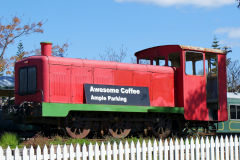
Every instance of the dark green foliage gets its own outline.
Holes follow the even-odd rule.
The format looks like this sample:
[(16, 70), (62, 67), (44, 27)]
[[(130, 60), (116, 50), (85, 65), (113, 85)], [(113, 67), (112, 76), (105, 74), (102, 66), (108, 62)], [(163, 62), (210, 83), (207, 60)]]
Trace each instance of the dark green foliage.
[(17, 48), (18, 48), (17, 55), (18, 56), (19, 56), (24, 53), (24, 49), (22, 41), (20, 41)]
[(218, 41), (217, 37), (214, 37), (213, 43), (212, 44), (212, 48), (215, 49), (220, 49), (219, 41)]

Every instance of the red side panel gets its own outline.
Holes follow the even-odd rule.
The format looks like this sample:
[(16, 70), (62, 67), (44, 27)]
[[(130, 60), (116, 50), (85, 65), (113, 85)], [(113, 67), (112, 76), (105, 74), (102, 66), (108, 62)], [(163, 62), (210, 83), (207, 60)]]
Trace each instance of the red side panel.
[(152, 73), (151, 82), (151, 87), (152, 89), (151, 93), (152, 97), (151, 105), (154, 106), (164, 106), (173, 107), (175, 106), (174, 101), (174, 74), (166, 74)]
[(205, 121), (209, 119), (208, 112), (208, 110), (206, 102), (206, 87), (205, 76), (198, 76), (186, 75), (184, 78), (184, 113), (185, 119), (190, 120), (205, 120)]
[(123, 86), (127, 84), (130, 85), (132, 85), (133, 78), (133, 74), (132, 71), (124, 70), (116, 70), (114, 73), (114, 84), (117, 85), (121, 85)]
[(98, 68), (94, 68), (93, 74), (94, 80), (94, 84), (102, 84), (113, 85), (114, 80), (113, 77), (113, 70), (111, 69)]
[(218, 55), (218, 73), (219, 81), (218, 79), (219, 85), (219, 100), (220, 110), (218, 110), (218, 120), (221, 121), (226, 121), (228, 120), (227, 103), (227, 94), (226, 77), (226, 55)]
[(72, 97), (71, 102), (74, 103), (83, 103), (84, 99), (83, 101), (84, 90), (83, 85), (85, 83), (89, 83), (89, 84), (93, 83), (93, 79), (92, 68), (86, 67), (72, 67), (71, 76), (71, 91)]
[(69, 66), (59, 65), (50, 65), (50, 74), (49, 72), (50, 78), (50, 102), (68, 103), (70, 103), (71, 99), (70, 89), (70, 75), (71, 71)]

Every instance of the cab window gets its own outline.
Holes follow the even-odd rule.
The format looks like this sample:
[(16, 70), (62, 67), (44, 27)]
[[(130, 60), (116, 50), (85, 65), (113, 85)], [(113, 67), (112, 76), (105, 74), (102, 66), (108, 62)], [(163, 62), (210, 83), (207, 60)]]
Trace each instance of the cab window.
[(186, 57), (185, 60), (185, 71), (187, 75), (203, 75), (204, 73), (203, 56), (203, 54), (198, 52), (188, 52), (190, 51), (186, 52), (185, 57)]
[(159, 57), (153, 60), (153, 65), (161, 66), (165, 66), (165, 57), (163, 56), (159, 56)]
[(240, 106), (236, 105), (230, 105), (230, 119), (240, 119)]
[(169, 53), (168, 60), (168, 66), (176, 67), (180, 67), (180, 54), (178, 53), (171, 53), (170, 55)]
[(19, 94), (22, 95), (34, 94), (36, 92), (37, 88), (37, 74), (36, 67), (32, 67), (34, 66), (30, 67), (24, 67), (19, 69)]

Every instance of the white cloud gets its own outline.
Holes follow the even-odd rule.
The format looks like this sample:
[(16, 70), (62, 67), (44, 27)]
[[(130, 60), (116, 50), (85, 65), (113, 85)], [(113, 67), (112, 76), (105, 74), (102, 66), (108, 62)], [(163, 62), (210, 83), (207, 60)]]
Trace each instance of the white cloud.
[(240, 38), (240, 27), (226, 27), (224, 28), (219, 28), (214, 31), (215, 34), (221, 34), (225, 35), (229, 38)]
[(161, 6), (172, 6), (193, 5), (199, 7), (217, 7), (227, 5), (229, 5), (237, 2), (234, 0), (114, 0), (117, 2), (137, 2), (144, 3), (155, 4)]
[(219, 42), (221, 43), (220, 44), (224, 46), (235, 47), (240, 47), (240, 42), (238, 41), (227, 40), (223, 40)]

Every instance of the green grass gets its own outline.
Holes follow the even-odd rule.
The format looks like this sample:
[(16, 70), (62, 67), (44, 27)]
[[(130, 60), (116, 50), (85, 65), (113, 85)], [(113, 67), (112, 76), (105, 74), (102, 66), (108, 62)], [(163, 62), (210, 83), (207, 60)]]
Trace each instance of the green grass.
[(2, 134), (0, 140), (0, 146), (4, 147), (2, 148), (7, 148), (9, 146), (12, 148), (17, 148), (15, 147), (19, 145), (19, 139), (17, 135), (13, 133), (7, 132), (6, 132)]
[[(20, 149), (24, 146), (28, 147), (32, 146), (35, 148), (39, 145), (42, 149), (46, 144), (46, 146), (55, 145), (64, 145), (64, 144), (68, 145), (73, 144), (74, 146), (77, 144), (82, 145), (84, 144), (88, 146), (91, 142), (94, 146), (97, 142), (100, 146), (103, 142), (105, 145), (109, 143), (112, 144), (114, 143), (119, 144), (121, 141), (123, 145), (127, 142), (130, 145), (132, 141), (136, 145), (138, 141), (142, 144), (144, 140), (146, 144), (146, 146), (150, 140), (153, 145), (155, 139), (158, 143), (160, 139), (156, 139), (153, 137), (147, 138), (140, 136), (136, 137), (132, 137), (121, 139), (117, 139), (110, 136), (103, 137), (105, 138), (103, 139), (75, 139), (67, 137), (63, 137), (58, 135), (48, 138), (49, 137), (45, 137), (40, 134), (36, 134), (34, 137), (24, 141), (19, 140), (17, 134), (7, 132), (2, 134), (0, 140), (0, 144), (3, 148), (7, 148), (9, 146), (14, 149), (17, 145)], [(184, 138), (184, 143), (185, 145), (186, 138), (188, 138), (190, 144), (190, 138), (194, 138), (194, 144), (197, 137), (198, 137), (200, 143), (200, 136), (189, 136)], [(172, 137), (173, 141), (173, 142), (177, 139), (180, 144), (180, 139), (177, 137)], [(170, 138), (167, 138), (168, 143), (170, 140)], [(163, 142), (164, 144), (164, 139)]]

